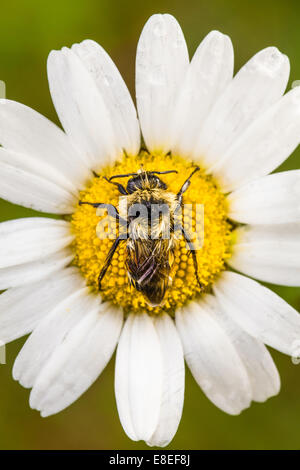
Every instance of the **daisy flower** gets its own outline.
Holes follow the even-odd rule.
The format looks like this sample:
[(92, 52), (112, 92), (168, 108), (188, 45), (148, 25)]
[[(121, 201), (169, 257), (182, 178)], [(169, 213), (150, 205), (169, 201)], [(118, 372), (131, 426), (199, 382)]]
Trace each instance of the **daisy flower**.
[[(253, 401), (261, 402), (278, 393), (280, 386), (279, 374), (265, 344), (291, 356), (300, 337), (300, 315), (273, 292), (253, 279), (290, 286), (300, 286), (300, 170), (271, 174), (296, 148), (300, 139), (300, 87), (284, 94), (289, 76), (289, 59), (274, 47), (268, 47), (252, 57), (233, 78), (233, 48), (229, 37), (214, 30), (203, 39), (190, 62), (184, 36), (175, 18), (167, 14), (152, 16), (145, 25), (138, 43), (136, 61), (136, 96), (138, 115), (126, 86), (114, 64), (100, 45), (89, 40), (49, 54), (48, 73), (51, 96), (64, 131), (30, 108), (13, 101), (2, 99), (0, 103), (0, 196), (8, 201), (50, 214), (56, 214), (56, 218), (36, 217), (6, 221), (0, 224), (0, 289), (5, 290), (0, 297), (0, 339), (6, 343), (31, 332), (14, 364), (13, 375), (24, 387), (31, 388), (30, 405), (45, 417), (59, 412), (79, 398), (101, 373), (116, 348), (115, 391), (117, 406), (122, 425), (129, 438), (158, 446), (166, 446), (175, 434), (181, 417), (184, 397), (184, 359), (202, 390), (215, 405), (229, 414), (237, 415)], [(140, 292), (129, 284), (126, 266), (126, 244), (119, 245), (98, 290), (98, 277), (113, 242), (109, 237), (102, 239), (97, 235), (98, 217), (94, 207), (79, 202), (118, 204), (118, 187), (106, 181), (113, 175), (135, 173), (142, 166), (147, 171), (178, 171), (161, 176), (169, 191), (176, 194), (195, 164), (199, 167), (182, 199), (187, 204), (201, 203), (204, 207), (204, 245), (196, 254), (198, 275), (201, 287), (197, 281), (193, 261), (183, 240), (176, 245), (172, 267), (172, 278), (162, 306), (150, 307)], [(189, 210), (191, 227), (194, 209)]]

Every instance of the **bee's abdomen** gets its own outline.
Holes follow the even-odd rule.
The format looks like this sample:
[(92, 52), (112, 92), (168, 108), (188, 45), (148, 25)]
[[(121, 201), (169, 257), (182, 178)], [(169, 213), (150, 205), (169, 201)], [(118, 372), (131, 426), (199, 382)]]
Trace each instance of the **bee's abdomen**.
[(134, 249), (128, 245), (127, 252), (127, 257), (126, 264), (131, 284), (144, 295), (148, 302), (152, 306), (156, 306), (162, 303), (169, 281), (170, 267), (168, 259), (169, 255), (167, 250), (160, 246), (160, 242), (152, 240), (148, 240), (147, 242), (137, 241), (134, 242)]

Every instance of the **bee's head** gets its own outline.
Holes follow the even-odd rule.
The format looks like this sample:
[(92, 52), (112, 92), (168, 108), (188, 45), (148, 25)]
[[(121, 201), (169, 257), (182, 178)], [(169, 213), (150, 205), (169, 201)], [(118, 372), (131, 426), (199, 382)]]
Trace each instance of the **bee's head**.
[[(127, 177), (132, 176), (127, 183), (127, 193), (131, 194), (140, 189), (159, 189), (166, 190), (167, 186), (156, 174), (162, 174), (177, 173), (177, 170), (159, 171), (146, 171), (142, 168), (136, 173), (132, 173), (116, 175), (111, 176), (108, 180), (105, 176), (104, 178), (111, 183), (113, 179)], [(122, 194), (126, 193), (125, 188), (123, 188)], [(114, 184), (119, 185), (116, 183), (112, 183)]]
[(159, 189), (166, 190), (167, 186), (158, 176), (151, 172), (146, 172), (144, 171), (135, 176), (129, 179), (127, 183), (127, 191), (130, 195), (137, 190), (142, 189)]

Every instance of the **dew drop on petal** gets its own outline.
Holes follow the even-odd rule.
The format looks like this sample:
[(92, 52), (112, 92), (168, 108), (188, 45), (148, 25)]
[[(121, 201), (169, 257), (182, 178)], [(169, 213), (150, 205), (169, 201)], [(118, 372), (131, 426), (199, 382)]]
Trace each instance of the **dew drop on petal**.
[(167, 32), (166, 26), (162, 20), (158, 20), (155, 24), (153, 28), (153, 32), (155, 36), (159, 37), (163, 37), (166, 36)]

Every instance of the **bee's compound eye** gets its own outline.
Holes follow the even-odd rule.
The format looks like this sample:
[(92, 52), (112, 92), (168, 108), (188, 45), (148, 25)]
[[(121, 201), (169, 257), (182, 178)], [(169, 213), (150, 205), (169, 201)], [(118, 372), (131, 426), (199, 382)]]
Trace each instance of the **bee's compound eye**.
[(132, 178), (128, 180), (126, 188), (128, 193), (131, 194), (135, 191), (134, 190), (133, 179)]

